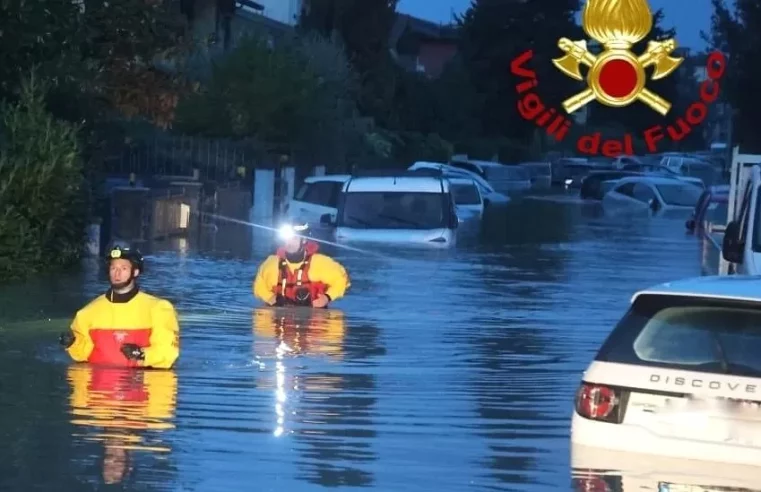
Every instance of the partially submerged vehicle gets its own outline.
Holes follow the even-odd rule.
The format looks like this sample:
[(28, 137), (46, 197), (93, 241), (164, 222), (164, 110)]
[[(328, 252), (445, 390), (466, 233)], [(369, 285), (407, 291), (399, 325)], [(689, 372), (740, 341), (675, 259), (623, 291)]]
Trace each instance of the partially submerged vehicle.
[(338, 203), (336, 221), (328, 214), (322, 215), (320, 223), (335, 226), (335, 237), (338, 242), (413, 243), (444, 247), (454, 246), (459, 223), (451, 182), (438, 171), (380, 171), (353, 175), (344, 185)]
[(485, 209), (492, 207), (500, 207), (506, 205), (510, 202), (510, 198), (506, 194), (496, 191), (491, 184), (477, 173), (442, 163), (422, 161), (418, 161), (407, 169), (411, 171), (417, 171), (423, 169), (434, 170), (438, 170), (447, 178), (453, 177), (460, 178), (464, 177), (472, 179), (478, 187), (483, 199)]
[(705, 189), (707, 185), (702, 179), (697, 177), (685, 176), (675, 169), (664, 166), (654, 162), (642, 162), (640, 163), (632, 163), (624, 165), (621, 169), (624, 171), (629, 171), (658, 176), (670, 177), (688, 182)]
[(695, 185), (668, 177), (650, 176), (637, 176), (621, 179), (613, 182), (611, 190), (604, 195), (603, 204), (606, 208), (624, 208), (648, 210), (659, 212), (667, 210), (693, 210), (699, 199), (703, 190)]
[(607, 191), (603, 185), (604, 182), (613, 181), (629, 177), (639, 176), (643, 173), (629, 171), (615, 170), (608, 170), (604, 171), (593, 171), (579, 179), (580, 197), (584, 199), (598, 200), (602, 200)]
[(467, 177), (448, 177), (446, 178), (450, 183), (450, 188), (454, 198), (457, 215), (460, 223), (475, 220), (482, 220), (484, 212), (484, 200), (474, 180)]
[(292, 218), (298, 218), (306, 221), (313, 226), (319, 224), (322, 216), (328, 213), (334, 221), (337, 213), (338, 200), (344, 183), (350, 179), (351, 175), (339, 175), (308, 176), (286, 209), (286, 214)]
[(529, 190), (532, 186), (532, 180), (529, 170), (518, 165), (507, 165), (502, 163), (490, 161), (475, 160), (464, 158), (453, 158), (449, 164), (450, 166), (473, 172), (480, 176), (489, 182), (496, 191), (508, 194), (512, 192), (517, 192)]

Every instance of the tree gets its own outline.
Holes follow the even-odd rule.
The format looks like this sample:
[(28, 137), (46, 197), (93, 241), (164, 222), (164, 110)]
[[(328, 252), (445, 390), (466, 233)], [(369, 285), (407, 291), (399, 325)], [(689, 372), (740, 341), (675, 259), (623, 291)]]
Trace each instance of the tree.
[(761, 152), (761, 143), (757, 136), (755, 115), (761, 111), (761, 101), (756, 96), (757, 90), (761, 83), (761, 70), (756, 59), (761, 46), (761, 0), (736, 0), (734, 14), (723, 0), (713, 0), (714, 13), (712, 20), (712, 27), (709, 39), (714, 49), (721, 51), (727, 56), (726, 74), (721, 81), (722, 99), (726, 100), (734, 109), (733, 144), (740, 145), (744, 152)]
[(144, 116), (162, 128), (170, 126), (180, 94), (190, 88), (176, 73), (157, 70), (155, 63), (160, 59), (178, 58), (186, 49), (184, 34), (186, 23), (177, 6), (170, 0), (85, 0), (80, 37), (82, 44), (82, 53), (95, 75), (93, 89), (127, 117)]
[(281, 151), (287, 151), (313, 127), (320, 124), (317, 109), (321, 93), (320, 80), (313, 70), (308, 67), (303, 57), (292, 47), (270, 48), (264, 39), (249, 37), (241, 41), (239, 47), (214, 65), (210, 84), (200, 94), (192, 94), (182, 100), (178, 109), (177, 128), (187, 133), (215, 137), (254, 138)]
[(45, 109), (45, 98), (48, 87), (33, 76), (22, 83), (19, 101), (3, 108), (1, 134), (3, 138), (0, 147), (0, 278), (4, 280), (24, 278), (43, 269), (48, 270), (71, 266), (80, 258), (83, 246), (86, 205), (83, 192), (84, 182), (77, 135), (78, 126), (55, 120)]
[(389, 52), (389, 37), (396, 18), (396, 7), (399, 0), (312, 0), (300, 16), (299, 27), (302, 31), (315, 31), (329, 38), (334, 32), (339, 35), (345, 46), (350, 60), (360, 78), (362, 90), (359, 99), (359, 104), (363, 113), (375, 117), (379, 124), (389, 126), (394, 122), (394, 115), (391, 110), (395, 86), (395, 68)]
[(480, 124), (477, 117), (480, 102), (476, 90), (468, 72), (460, 57), (456, 57), (448, 63), (440, 77), (432, 79), (418, 73), (407, 73), (400, 69), (395, 100), (400, 127), (406, 130), (415, 130), (425, 134), (434, 133), (450, 140), (476, 137), (480, 131)]
[(0, 101), (16, 98), (22, 79), (33, 67), (37, 67), (38, 76), (43, 77), (63, 74), (68, 71), (73, 61), (79, 61), (79, 46), (76, 34), (81, 22), (81, 15), (76, 3), (69, 0), (29, 0), (25, 1), (0, 2), (0, 18), (2, 22), (0, 29)]
[[(0, 16), (3, 20), (0, 40), (0, 101), (15, 97), (22, 75), (37, 66), (38, 76), (51, 81), (50, 94), (62, 101), (80, 98), (82, 94), (101, 100), (129, 117), (141, 115), (164, 127), (171, 123), (178, 90), (187, 89), (186, 84), (178, 84), (177, 77), (156, 70), (154, 63), (159, 56), (173, 56), (172, 49), (183, 48), (184, 19), (170, 0), (84, 0), (80, 3), (69, 0), (29, 0), (22, 2), (3, 2), (0, 6)], [(93, 119), (91, 114), (81, 115), (81, 104), (60, 104), (57, 108), (75, 112), (67, 118), (72, 120)]]
[(534, 62), (531, 66), (540, 82), (541, 97), (547, 104), (557, 106), (567, 95), (568, 79), (553, 66), (550, 59), (558, 56), (557, 40), (561, 37), (582, 40), (583, 34), (573, 18), (579, 8), (579, 0), (558, 0), (550, 2), (527, 2), (519, 0), (502, 1), (486, 0), (472, 0), (471, 6), (458, 20), (461, 30), (461, 51), (477, 92), (483, 96), (478, 113), (485, 137), (505, 136), (529, 142), (535, 127), (531, 123), (523, 122), (517, 112), (516, 80), (510, 72), (511, 61), (528, 49), (532, 49), (535, 55)]

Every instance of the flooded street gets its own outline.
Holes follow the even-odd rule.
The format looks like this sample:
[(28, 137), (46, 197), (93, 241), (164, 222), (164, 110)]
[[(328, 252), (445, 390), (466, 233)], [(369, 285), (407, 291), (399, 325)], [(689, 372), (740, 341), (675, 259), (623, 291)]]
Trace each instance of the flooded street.
[(215, 244), (206, 241), (202, 248), (170, 246), (148, 257), (143, 289), (173, 300), (181, 316), (182, 352), (176, 370), (135, 374), (73, 366), (57, 344), (57, 333), (66, 329), (75, 310), (107, 287), (93, 260), (82, 275), (39, 280), (0, 296), (0, 373), (2, 377), (0, 439), (0, 491), (97, 490), (102, 483), (120, 484), (125, 490), (176, 491), (298, 491), (337, 486), (393, 491), (532, 490), (570, 490), (569, 427), (574, 395), (581, 374), (637, 290), (664, 281), (701, 274), (699, 241), (684, 232), (686, 214), (662, 218), (605, 216), (599, 205), (526, 200), (488, 223), (483, 239), (464, 241), (453, 251), (393, 248), (360, 252), (326, 248), (347, 267), (353, 283), (348, 295), (326, 312), (263, 310), (251, 294), (251, 280), (273, 243), (258, 240), (253, 252), (241, 226), (220, 226)]

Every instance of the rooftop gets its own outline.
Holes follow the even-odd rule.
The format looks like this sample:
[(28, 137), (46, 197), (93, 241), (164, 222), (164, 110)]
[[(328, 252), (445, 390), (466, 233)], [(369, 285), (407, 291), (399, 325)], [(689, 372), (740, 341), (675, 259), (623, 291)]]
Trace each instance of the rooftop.
[(752, 301), (761, 302), (761, 276), (738, 275), (730, 276), (705, 276), (674, 281), (654, 286), (636, 293), (632, 298), (632, 303), (639, 296), (645, 294), (674, 295)]

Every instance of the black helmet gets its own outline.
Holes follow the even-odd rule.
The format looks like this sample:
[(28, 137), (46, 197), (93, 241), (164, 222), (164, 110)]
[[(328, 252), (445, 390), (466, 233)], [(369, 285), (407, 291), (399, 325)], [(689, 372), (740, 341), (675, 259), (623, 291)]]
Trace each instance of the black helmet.
[(291, 221), (281, 226), (279, 230), (279, 235), (282, 240), (287, 240), (294, 236), (309, 237), (311, 236), (311, 229), (307, 221), (294, 220), (296, 221)]
[(108, 251), (106, 257), (106, 261), (109, 262), (114, 259), (125, 259), (131, 262), (134, 268), (139, 269), (142, 274), (144, 271), (144, 259), (139, 250), (128, 245), (118, 244), (114, 244)]

